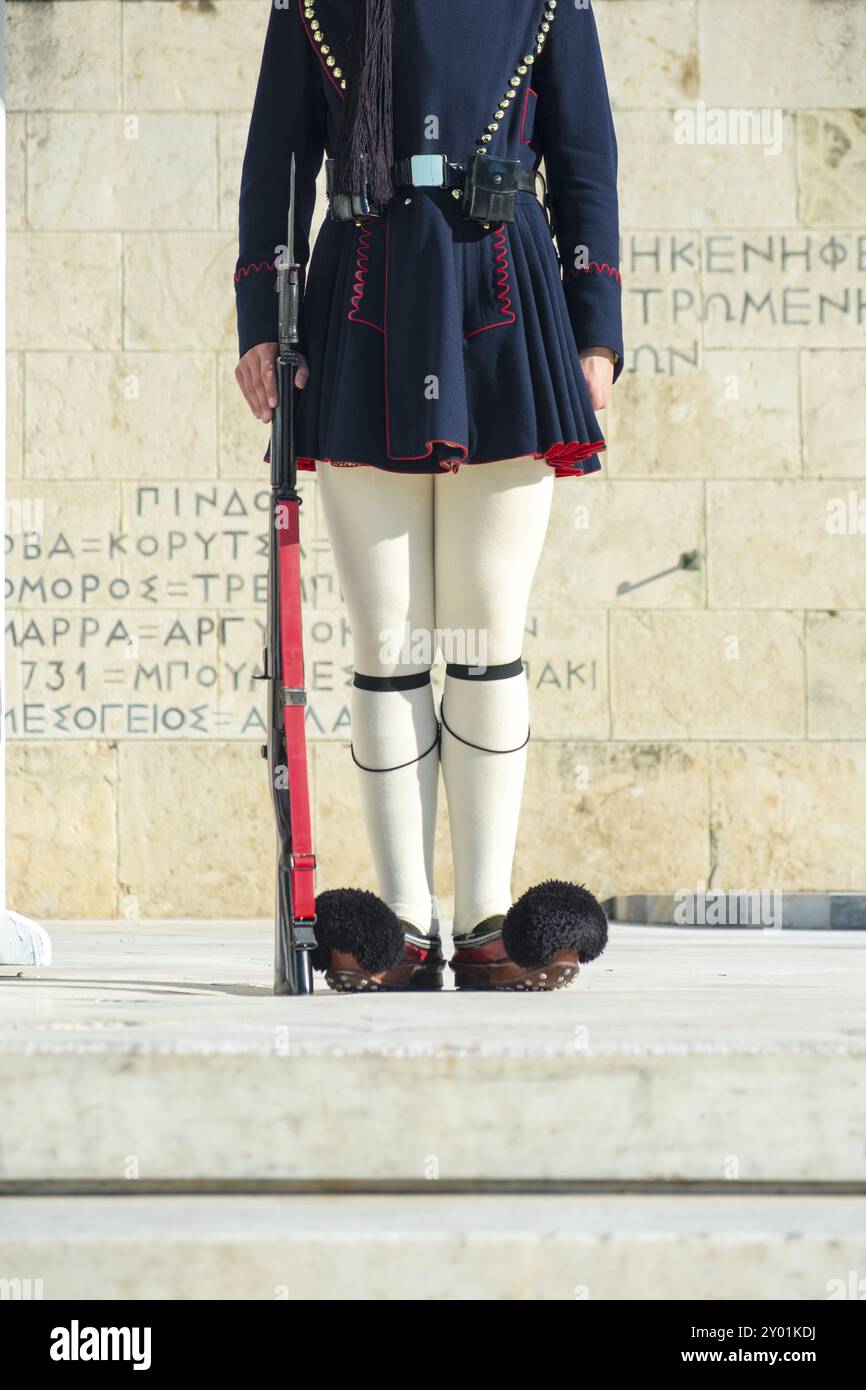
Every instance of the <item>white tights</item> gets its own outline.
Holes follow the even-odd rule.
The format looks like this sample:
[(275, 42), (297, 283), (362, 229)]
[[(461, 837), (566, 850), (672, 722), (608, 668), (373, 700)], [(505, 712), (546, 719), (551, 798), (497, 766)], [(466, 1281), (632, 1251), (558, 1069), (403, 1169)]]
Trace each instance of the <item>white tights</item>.
[[(436, 655), (434, 632), (438, 629), (443, 656), (460, 667), (492, 668), (514, 662), (521, 657), (529, 592), (545, 538), (553, 495), (554, 471), (542, 460), (526, 458), (460, 467), (458, 474), (402, 475), (366, 467), (342, 467), (319, 462), (317, 471), (322, 505), (352, 629), (355, 671), (362, 677), (404, 677), (428, 671)], [(440, 756), (450, 820), (455, 891), (454, 934), (467, 934), (483, 919), (507, 909), (526, 758), (529, 696), (523, 671), (487, 680), (446, 673)], [(433, 928), (433, 854), (440, 747), (436, 746), (437, 718), (430, 684), (392, 690), (351, 688), (353, 753), (358, 764), (364, 821), (381, 895), (397, 915), (425, 934)]]

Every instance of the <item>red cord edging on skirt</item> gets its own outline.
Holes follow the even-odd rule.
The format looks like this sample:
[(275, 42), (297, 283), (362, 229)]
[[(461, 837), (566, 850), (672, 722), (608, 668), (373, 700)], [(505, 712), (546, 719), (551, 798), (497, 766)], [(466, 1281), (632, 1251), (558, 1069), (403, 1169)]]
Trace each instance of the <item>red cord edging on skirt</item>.
[(500, 318), (497, 322), (472, 330), (463, 336), (468, 339), (491, 329), (510, 325), (516, 322), (516, 316), (513, 310), (510, 289), (508, 251), (505, 228), (505, 223), (501, 223), (494, 233), (494, 273), (496, 281), (496, 295), (499, 301)]
[(369, 247), (372, 234), (373, 219), (368, 217), (359, 226), (356, 249), (356, 259), (353, 288), (351, 296), (351, 306), (347, 316), (350, 321), (369, 326), (384, 334), (384, 327), (362, 317), (358, 312), (366, 292), (366, 278), (368, 273)]
[[(602, 439), (594, 442), (569, 441), (553, 444), (544, 452), (531, 455), (534, 459), (544, 459), (555, 471), (557, 477), (586, 476), (586, 470), (573, 466), (606, 449), (606, 442)], [(329, 463), (337, 467), (370, 467), (389, 472), (400, 472), (394, 469), (382, 469), (380, 465), (324, 458), (317, 460), (307, 457), (300, 457), (297, 461), (298, 468), (307, 471), (315, 471), (317, 462)], [(520, 455), (510, 455), (505, 458), (490, 460), (470, 460), (466, 458), (440, 461), (437, 465), (440, 472), (456, 473), (461, 465), (474, 466), (506, 461)], [(425, 453), (411, 457), (417, 459), (429, 457), (434, 443), (445, 443), (451, 447), (464, 449), (468, 452), (468, 447), (451, 441), (443, 440), (428, 440)]]

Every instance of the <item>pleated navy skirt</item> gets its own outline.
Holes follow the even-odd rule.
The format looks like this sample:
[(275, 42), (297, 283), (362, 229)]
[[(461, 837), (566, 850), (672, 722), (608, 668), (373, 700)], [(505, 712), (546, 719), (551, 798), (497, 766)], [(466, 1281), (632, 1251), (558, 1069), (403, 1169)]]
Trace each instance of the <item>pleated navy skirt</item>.
[(542, 205), (531, 193), (520, 193), (516, 221), (488, 229), (464, 217), (448, 190), (415, 189), (393, 203), (385, 216), (347, 224), (325, 219), (311, 256), (304, 307), (304, 337), (311, 375), (297, 402), (297, 446), (300, 468), (314, 469), (316, 460), (369, 465), (398, 472), (433, 473), (514, 457), (545, 457), (560, 477), (596, 472), (604, 440), (589, 398), (567, 311), (556, 253)]

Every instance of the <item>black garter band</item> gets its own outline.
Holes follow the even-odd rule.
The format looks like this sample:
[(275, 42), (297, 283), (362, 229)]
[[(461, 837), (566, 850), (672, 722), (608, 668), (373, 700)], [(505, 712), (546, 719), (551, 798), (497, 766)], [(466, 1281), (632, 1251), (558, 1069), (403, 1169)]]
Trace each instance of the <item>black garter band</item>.
[(374, 691), (397, 691), (418, 688), (430, 683), (430, 673), (429, 668), (427, 671), (387, 677), (377, 677), (364, 675), (358, 672), (354, 672), (353, 685), (357, 688)]
[(485, 667), (460, 664), (450, 662), (446, 664), (446, 676), (473, 681), (478, 680), (484, 681), (506, 679), (522, 674), (524, 670), (522, 656), (511, 662)]
[[(446, 663), (446, 676), (451, 676), (459, 679), (488, 681), (507, 679), (523, 674), (524, 668), (521, 656), (511, 662), (487, 667), (475, 667), (453, 663)], [(531, 727), (527, 733), (526, 739), (517, 747), (503, 750), (487, 748), (472, 742), (459, 735), (447, 724), (444, 714), (444, 695), (439, 710), (441, 725), (453, 737), (465, 745), (480, 751), (499, 754), (507, 754), (522, 750), (528, 744), (531, 734)]]
[[(430, 684), (430, 670), (423, 672), (399, 676), (383, 677), (366, 676), (355, 671), (353, 681), (354, 686), (365, 690), (387, 692), (419, 688)], [(439, 745), (441, 738), (441, 727), (437, 720), (437, 733), (434, 741), (427, 749), (415, 758), (391, 767), (375, 768), (361, 764), (356, 757), (353, 745), (350, 741), (350, 750), (353, 762), (361, 770), (378, 773), (399, 770), (422, 760)]]

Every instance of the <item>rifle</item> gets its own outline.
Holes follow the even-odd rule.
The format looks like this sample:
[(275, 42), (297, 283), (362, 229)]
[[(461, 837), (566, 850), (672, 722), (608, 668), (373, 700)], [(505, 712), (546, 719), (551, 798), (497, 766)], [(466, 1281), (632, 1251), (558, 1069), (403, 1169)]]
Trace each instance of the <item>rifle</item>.
[(290, 168), (290, 191), (286, 250), (277, 260), (278, 350), (275, 366), (278, 403), (272, 421), (270, 457), (271, 469), (266, 642), (261, 678), (269, 682), (267, 743), (260, 750), (267, 761), (277, 838), (274, 985), (275, 994), (309, 994), (313, 992), (312, 952), (316, 946), (314, 877), (316, 861), (312, 846), (305, 724), (306, 693), (304, 683), (299, 520), (301, 498), (298, 493), (294, 426), (295, 372), (299, 362), (299, 315), (303, 289), (303, 268), (294, 258), (295, 160), (292, 154)]

